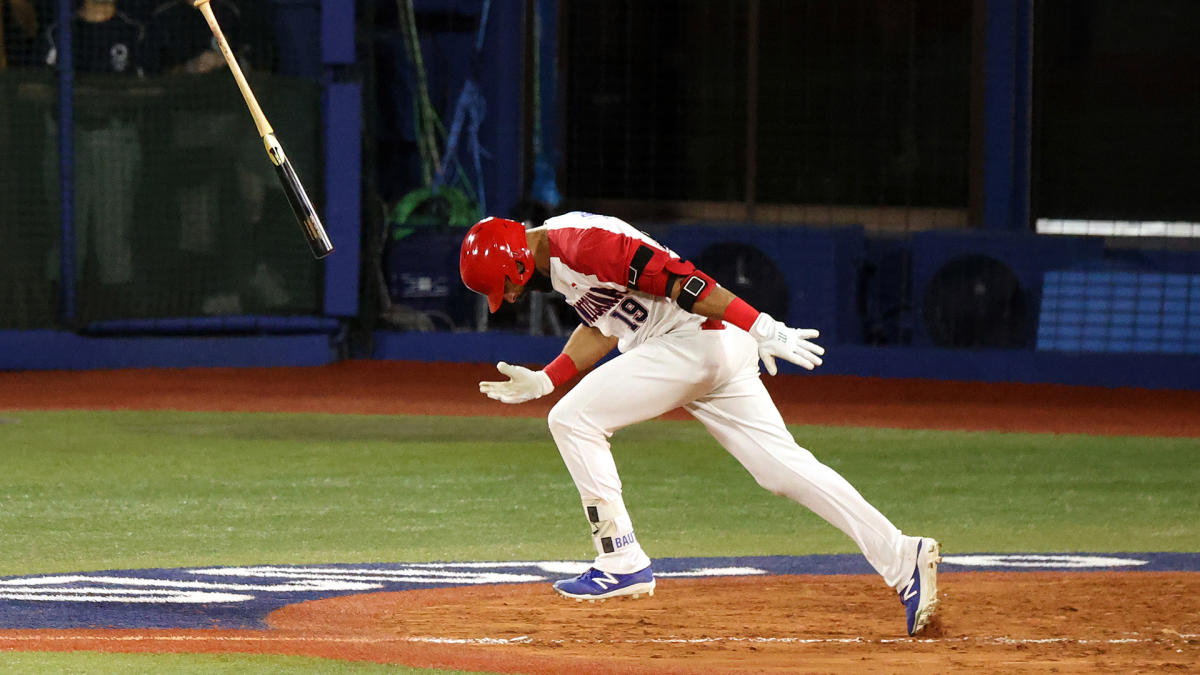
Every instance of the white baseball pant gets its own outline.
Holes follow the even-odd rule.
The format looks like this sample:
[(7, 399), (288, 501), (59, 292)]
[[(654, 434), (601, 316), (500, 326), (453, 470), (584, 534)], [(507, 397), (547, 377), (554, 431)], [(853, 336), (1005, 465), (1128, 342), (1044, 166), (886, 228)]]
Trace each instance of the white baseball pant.
[(749, 471), (762, 487), (804, 505), (849, 536), (889, 586), (896, 587), (912, 574), (916, 538), (905, 536), (886, 517), (864, 499), (850, 483), (795, 442), (759, 376), (757, 345), (752, 336), (735, 329), (679, 331), (655, 337), (598, 367), (584, 377), (550, 410), (549, 428), (583, 501), (598, 553), (593, 566), (603, 571), (623, 574), (638, 571), (651, 562), (635, 538), (631, 519), (622, 502), (622, 484), (607, 440), (616, 430), (681, 407), (701, 421), (718, 442)]

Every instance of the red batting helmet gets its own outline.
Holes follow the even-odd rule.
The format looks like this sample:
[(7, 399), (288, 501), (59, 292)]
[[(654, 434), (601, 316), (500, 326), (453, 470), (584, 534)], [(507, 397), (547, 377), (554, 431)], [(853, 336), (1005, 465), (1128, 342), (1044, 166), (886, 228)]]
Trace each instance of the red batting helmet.
[[(476, 223), (468, 232), (463, 241), (460, 256), (460, 274), (465, 285), (472, 290), (487, 297), (490, 311), (494, 312), (502, 305), (505, 289), (505, 278), (522, 287), (528, 282), (534, 271), (534, 259), (525, 239), (525, 228), (521, 223), (507, 219), (488, 217)], [(519, 260), (523, 269), (516, 264)]]

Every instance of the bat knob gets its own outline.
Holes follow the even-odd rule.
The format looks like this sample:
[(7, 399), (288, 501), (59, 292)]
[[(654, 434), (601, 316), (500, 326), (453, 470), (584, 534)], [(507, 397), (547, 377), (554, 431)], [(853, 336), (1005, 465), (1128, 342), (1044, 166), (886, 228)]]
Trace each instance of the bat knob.
[(203, 5), (207, 4), (211, 1), (209, 0), (194, 0), (193, 5), (197, 8), (201, 7)]

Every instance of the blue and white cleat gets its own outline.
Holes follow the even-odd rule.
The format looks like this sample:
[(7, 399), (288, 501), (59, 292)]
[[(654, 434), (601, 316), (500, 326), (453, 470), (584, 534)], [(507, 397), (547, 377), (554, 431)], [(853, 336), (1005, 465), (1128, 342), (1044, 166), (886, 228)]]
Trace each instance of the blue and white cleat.
[(618, 574), (601, 571), (593, 567), (574, 578), (557, 581), (553, 585), (554, 590), (563, 596), (580, 601), (587, 600), (593, 602), (610, 598), (628, 596), (636, 598), (643, 594), (652, 596), (656, 585), (651, 565), (641, 570), (630, 574)]
[(928, 538), (920, 538), (917, 544), (918, 548), (914, 572), (906, 584), (900, 587), (899, 592), (900, 599), (905, 608), (908, 634), (913, 637), (926, 627), (935, 612), (938, 601), (937, 594), (937, 566), (940, 561), (940, 544), (935, 540)]

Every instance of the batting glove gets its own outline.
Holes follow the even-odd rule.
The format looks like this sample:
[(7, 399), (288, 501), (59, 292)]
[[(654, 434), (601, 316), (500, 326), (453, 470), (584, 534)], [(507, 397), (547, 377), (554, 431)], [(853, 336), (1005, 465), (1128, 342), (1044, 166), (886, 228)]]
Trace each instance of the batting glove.
[(750, 333), (758, 342), (758, 353), (768, 373), (773, 376), (777, 374), (776, 356), (811, 371), (822, 363), (821, 357), (826, 350), (808, 340), (819, 337), (819, 331), (812, 329), (793, 329), (774, 319), (764, 312), (759, 314), (751, 327)]
[(508, 404), (514, 404), (523, 403), (543, 396), (552, 392), (554, 386), (549, 376), (543, 371), (533, 371), (523, 367), (499, 362), (497, 368), (501, 374), (505, 375), (510, 379), (500, 382), (494, 382), (484, 381), (479, 383), (479, 390), (490, 398)]

